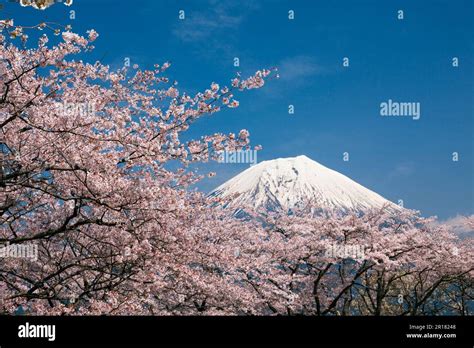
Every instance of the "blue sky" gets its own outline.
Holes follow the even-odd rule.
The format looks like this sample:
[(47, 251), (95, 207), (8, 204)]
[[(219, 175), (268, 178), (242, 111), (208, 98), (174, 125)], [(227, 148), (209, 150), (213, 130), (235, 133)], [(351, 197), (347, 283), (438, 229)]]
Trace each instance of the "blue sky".
[[(425, 215), (437, 215), (443, 219), (474, 212), (473, 138), (474, 92), (473, 2), (469, 0), (405, 0), (390, 1), (368, 0), (318, 1), (172, 0), (129, 1), (111, 0), (75, 0), (72, 8), (58, 4), (43, 12), (4, 2), (3, 17), (13, 17), (17, 24), (34, 24), (46, 20), (71, 25), (78, 34), (94, 27), (100, 34), (90, 58), (118, 68), (127, 57), (145, 69), (168, 60), (173, 63), (168, 76), (179, 81), (179, 89), (192, 92), (207, 88), (212, 81), (224, 84), (238, 71), (249, 74), (260, 68), (279, 67), (281, 78), (269, 82), (266, 87), (237, 96), (241, 106), (199, 121), (188, 134), (190, 138), (219, 131), (232, 133), (246, 127), (251, 133), (252, 144), (263, 146), (257, 161), (303, 154), (346, 175), (392, 201), (403, 200), (406, 207), (420, 210)], [(404, 117), (381, 118), (379, 104), (389, 99), (402, 102), (420, 102), (421, 118), (417, 121)], [(200, 170), (215, 170), (218, 175), (201, 183), (200, 189), (210, 190), (244, 169), (249, 165), (213, 164), (199, 166)], [(185, 10), (186, 20), (178, 20), (178, 10)], [(459, 57), (459, 68), (452, 67), (452, 57)], [(288, 115), (288, 104), (295, 105), (295, 115)], [(342, 67), (343, 57), (350, 58), (350, 67)], [(295, 20), (288, 20), (288, 10), (295, 10)], [(397, 20), (397, 10), (404, 10), (404, 20)], [(233, 67), (233, 57), (240, 58), (240, 68)], [(452, 152), (459, 152), (459, 162), (452, 162)], [(70, 9), (76, 11), (76, 19), (69, 20)], [(343, 152), (349, 152), (350, 161), (343, 161)]]

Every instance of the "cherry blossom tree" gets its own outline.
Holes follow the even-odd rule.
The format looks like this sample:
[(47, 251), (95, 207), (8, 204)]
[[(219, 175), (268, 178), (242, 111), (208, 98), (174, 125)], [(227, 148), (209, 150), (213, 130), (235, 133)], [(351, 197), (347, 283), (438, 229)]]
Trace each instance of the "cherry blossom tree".
[[(460, 242), (447, 228), (408, 210), (395, 213), (384, 210), (368, 212), (362, 215), (329, 213), (323, 216), (312, 214), (310, 209), (289, 214), (250, 213), (246, 218), (236, 218), (223, 207), (227, 203), (188, 189), (201, 178), (187, 168), (190, 163), (218, 159), (221, 150), (234, 151), (249, 148), (249, 131), (242, 130), (236, 134), (213, 134), (183, 142), (183, 136), (196, 120), (239, 105), (234, 95), (238, 92), (262, 87), (273, 74), (271, 70), (263, 70), (248, 78), (236, 76), (227, 87), (213, 83), (204, 91), (191, 96), (181, 91), (164, 74), (171, 64), (155, 65), (153, 70), (123, 69), (115, 71), (98, 62), (93, 64), (73, 59), (76, 54), (87, 55), (98, 35), (93, 29), (84, 37), (51, 24), (40, 24), (34, 28), (52, 30), (59, 35), (56, 43), (50, 45), (48, 35), (42, 35), (32, 48), (24, 28), (15, 26), (12, 20), (0, 21), (2, 32), (0, 39), (0, 243), (13, 247), (36, 245), (36, 258), (0, 258), (0, 311), (4, 313), (47, 314), (258, 315), (384, 315), (469, 314), (472, 307), (473, 247), (471, 239)], [(171, 169), (170, 163), (179, 163), (178, 169)], [(472, 217), (465, 222), (472, 225)]]
[[(32, 7), (39, 10), (44, 10), (56, 3), (58, 3), (58, 1), (52, 0), (19, 0), (20, 5), (23, 7)], [(73, 1), (71, 0), (63, 0), (65, 1), (61, 1), (64, 5), (68, 6), (72, 5)]]
[[(213, 134), (182, 143), (180, 137), (198, 118), (216, 113), (223, 107), (232, 108), (239, 106), (233, 93), (262, 87), (271, 70), (263, 70), (246, 79), (236, 76), (226, 88), (213, 83), (205, 91), (192, 96), (180, 92), (163, 74), (170, 64), (156, 65), (153, 70), (113, 71), (99, 62), (91, 64), (75, 60), (70, 56), (90, 51), (98, 34), (92, 29), (86, 38), (65, 30), (56, 45), (48, 45), (48, 35), (42, 35), (35, 48), (25, 48), (28, 41), (23, 28), (14, 26), (13, 21), (2, 21), (3, 33), (0, 39), (1, 74), (0, 93), (1, 164), (0, 179), (0, 242), (10, 246), (34, 244), (38, 246), (37, 260), (4, 258), (0, 260), (0, 310), (10, 313), (20, 310), (29, 313), (183, 313), (231, 313), (252, 311), (252, 292), (236, 285), (236, 270), (248, 267), (244, 258), (235, 257), (235, 242), (246, 229), (235, 227), (236, 222), (210, 210), (210, 202), (198, 193), (186, 189), (200, 178), (185, 169), (188, 163), (216, 158), (221, 150), (237, 150), (249, 147), (249, 133), (245, 129), (236, 134)], [(183, 166), (173, 171), (165, 166), (171, 161), (179, 161)], [(9, 40), (21, 36), (22, 46)]]
[(267, 234), (265, 246), (260, 246), (266, 258), (258, 269), (258, 276), (247, 280), (261, 293), (269, 313), (284, 314), (339, 315), (384, 315), (469, 314), (469, 300), (472, 307), (474, 264), (474, 250), (472, 240), (459, 241), (455, 235), (444, 226), (432, 224), (432, 219), (421, 218), (416, 212), (405, 210), (397, 214), (382, 210), (369, 212), (363, 215), (351, 214), (346, 215), (314, 216), (307, 212), (283, 216), (279, 215), (266, 217)]

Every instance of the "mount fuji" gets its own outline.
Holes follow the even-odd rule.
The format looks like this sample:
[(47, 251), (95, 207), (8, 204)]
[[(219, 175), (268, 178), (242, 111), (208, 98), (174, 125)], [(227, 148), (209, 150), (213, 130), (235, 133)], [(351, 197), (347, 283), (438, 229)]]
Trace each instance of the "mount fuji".
[(344, 213), (354, 212), (359, 213), (373, 209), (387, 209), (393, 212), (401, 211), (402, 208), (338, 172), (328, 168), (303, 155), (301, 156), (264, 161), (245, 170), (212, 191), (210, 195), (230, 200), (226, 207), (238, 209), (251, 207), (255, 209), (264, 209), (270, 211), (290, 211), (296, 209), (301, 209), (309, 205), (318, 211), (334, 211)]

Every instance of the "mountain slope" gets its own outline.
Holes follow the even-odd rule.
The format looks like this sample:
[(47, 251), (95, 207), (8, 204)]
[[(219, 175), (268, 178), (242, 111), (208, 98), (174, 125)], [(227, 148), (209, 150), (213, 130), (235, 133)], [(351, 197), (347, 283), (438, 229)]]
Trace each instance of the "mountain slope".
[(225, 198), (229, 198), (235, 195), (229, 206), (237, 209), (246, 206), (274, 211), (279, 210), (287, 211), (291, 209), (304, 207), (310, 202), (314, 202), (310, 205), (319, 210), (328, 211), (353, 212), (363, 212), (370, 209), (379, 209), (383, 207), (396, 212), (401, 208), (374, 192), (366, 188), (345, 176), (318, 163), (304, 156), (290, 158), (281, 158), (262, 162), (242, 172), (214, 190), (211, 195)]

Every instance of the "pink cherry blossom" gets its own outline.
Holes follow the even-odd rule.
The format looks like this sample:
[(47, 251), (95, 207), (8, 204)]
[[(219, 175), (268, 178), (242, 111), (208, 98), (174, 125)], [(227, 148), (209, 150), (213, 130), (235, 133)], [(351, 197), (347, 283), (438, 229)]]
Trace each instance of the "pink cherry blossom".
[[(209, 89), (188, 96), (163, 74), (170, 64), (154, 65), (153, 70), (125, 69), (114, 71), (98, 62), (93, 64), (74, 59), (74, 55), (88, 51), (98, 34), (91, 29), (86, 37), (67, 31), (51, 43), (45, 34), (40, 38), (37, 47), (26, 50), (19, 44), (0, 43), (0, 55), (4, 62), (0, 79), (0, 243), (16, 247), (36, 246), (37, 257), (0, 257), (0, 312), (13, 314), (20, 308), (27, 314), (69, 315), (95, 314), (194, 315), (373, 315), (470, 314), (467, 302), (472, 298), (473, 240), (460, 241), (448, 228), (407, 209), (395, 215), (383, 210), (367, 212), (363, 215), (328, 213), (314, 214), (319, 208), (308, 202), (308, 208), (291, 215), (252, 211), (251, 207), (241, 207), (248, 217), (240, 220), (224, 207), (229, 203), (217, 197), (208, 197), (190, 188), (203, 178), (188, 168), (191, 163), (218, 159), (221, 151), (236, 151), (250, 148), (250, 133), (244, 129), (236, 133), (216, 133), (185, 140), (184, 134), (197, 120), (220, 111), (222, 106), (238, 107), (234, 94), (263, 86), (274, 70), (262, 70), (245, 79), (238, 75), (225, 87), (212, 82)], [(15, 29), (11, 21), (1, 21), (3, 35)], [(472, 216), (465, 223), (472, 227)]]

